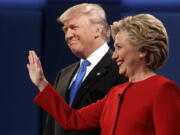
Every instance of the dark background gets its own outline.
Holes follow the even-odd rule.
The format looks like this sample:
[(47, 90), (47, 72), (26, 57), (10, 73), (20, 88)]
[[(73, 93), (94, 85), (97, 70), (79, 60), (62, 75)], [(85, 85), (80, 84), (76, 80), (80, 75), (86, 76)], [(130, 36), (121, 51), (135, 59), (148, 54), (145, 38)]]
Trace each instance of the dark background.
[[(40, 57), (44, 67), (44, 71), (48, 80), (52, 83), (54, 82), (56, 74), (60, 68), (64, 67), (77, 60), (71, 53), (64, 41), (64, 35), (61, 29), (61, 24), (57, 23), (57, 18), (64, 10), (73, 5), (85, 2), (89, 2), (100, 3), (106, 11), (109, 23), (128, 15), (133, 15), (139, 13), (151, 13), (160, 19), (166, 27), (169, 34), (170, 44), (170, 56), (166, 65), (161, 69), (158, 72), (174, 81), (180, 85), (180, 32), (180, 0), (88, 0), (14, 0), (0, 0), (0, 76), (0, 131), (0, 135), (41, 135), (44, 121), (44, 115), (40, 109), (33, 103), (33, 97), (37, 94), (38, 90), (34, 87), (30, 81), (26, 67), (27, 61), (28, 50), (35, 50)], [(111, 40), (110, 45), (114, 44)]]

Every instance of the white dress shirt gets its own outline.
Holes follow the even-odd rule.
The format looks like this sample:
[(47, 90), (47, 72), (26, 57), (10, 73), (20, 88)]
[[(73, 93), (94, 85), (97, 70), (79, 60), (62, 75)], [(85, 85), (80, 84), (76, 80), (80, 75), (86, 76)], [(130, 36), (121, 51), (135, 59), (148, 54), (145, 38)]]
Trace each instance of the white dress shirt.
[[(109, 49), (109, 47), (107, 43), (104, 43), (104, 44), (94, 51), (87, 59), (91, 64), (88, 66), (87, 67), (86, 73), (83, 79), (84, 82), (85, 79), (92, 70), (102, 58), (107, 52)], [(75, 79), (77, 75), (77, 72), (76, 73), (73, 78), (71, 82), (69, 87), (70, 87), (72, 83)], [(80, 67), (82, 63), (84, 59), (81, 59), (80, 62)], [(80, 69), (76, 70), (78, 71)]]

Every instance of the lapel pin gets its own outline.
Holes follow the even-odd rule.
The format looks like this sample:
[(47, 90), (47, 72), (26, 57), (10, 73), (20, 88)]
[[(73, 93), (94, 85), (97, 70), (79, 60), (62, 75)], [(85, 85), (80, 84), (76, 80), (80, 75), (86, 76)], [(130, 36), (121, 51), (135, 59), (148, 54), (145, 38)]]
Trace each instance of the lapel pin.
[(102, 74), (100, 73), (99, 71), (96, 75), (98, 76)]

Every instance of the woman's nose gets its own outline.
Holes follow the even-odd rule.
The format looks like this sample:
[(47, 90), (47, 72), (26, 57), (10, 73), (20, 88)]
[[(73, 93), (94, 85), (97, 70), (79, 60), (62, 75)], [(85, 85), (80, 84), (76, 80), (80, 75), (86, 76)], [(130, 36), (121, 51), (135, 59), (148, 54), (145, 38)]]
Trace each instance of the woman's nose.
[(117, 55), (116, 51), (114, 51), (112, 57), (113, 60), (116, 60), (117, 59)]

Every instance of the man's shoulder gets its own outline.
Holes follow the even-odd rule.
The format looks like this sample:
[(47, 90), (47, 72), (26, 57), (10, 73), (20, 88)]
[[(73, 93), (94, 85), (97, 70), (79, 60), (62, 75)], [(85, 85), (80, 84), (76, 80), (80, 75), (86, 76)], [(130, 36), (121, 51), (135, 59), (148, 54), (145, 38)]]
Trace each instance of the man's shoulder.
[(60, 69), (59, 72), (63, 72), (71, 69), (78, 66), (79, 64), (79, 62), (75, 62), (67, 66)]
[(62, 70), (67, 70), (75, 67), (79, 65), (80, 62), (78, 61), (79, 62), (75, 62), (63, 68)]
[(77, 62), (73, 63), (59, 70), (56, 76), (56, 83), (60, 78), (65, 77), (66, 77), (74, 73), (76, 69), (77, 67), (78, 69), (79, 63), (80, 62)]

